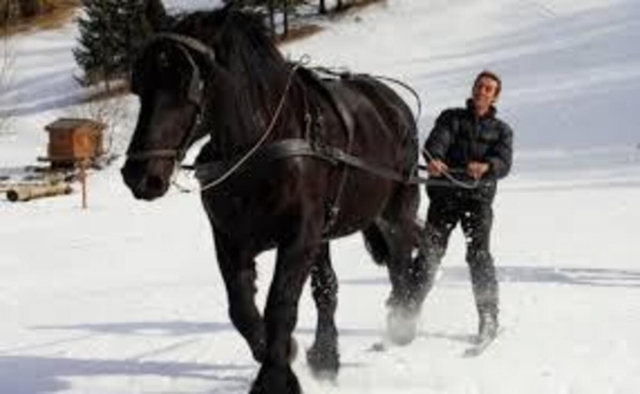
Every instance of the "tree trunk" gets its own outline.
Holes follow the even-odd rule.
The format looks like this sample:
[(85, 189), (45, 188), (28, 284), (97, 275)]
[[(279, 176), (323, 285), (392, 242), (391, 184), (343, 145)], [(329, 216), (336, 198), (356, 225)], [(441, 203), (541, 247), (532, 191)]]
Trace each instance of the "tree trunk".
[(2, 23), (2, 27), (5, 27), (10, 24), (10, 22), (18, 18), (20, 14), (20, 10), (19, 5), (15, 0), (0, 0), (0, 22)]
[(319, 14), (323, 14), (322, 15), (326, 14), (327, 11), (326, 8), (325, 0), (320, 0), (319, 3)]
[(283, 37), (287, 37), (289, 32), (289, 20), (288, 15), (289, 17), (289, 2), (288, 0), (284, 0), (283, 9)]
[(32, 17), (37, 15), (41, 13), (43, 8), (43, 4), (42, 4), (41, 0), (20, 0), (19, 2), (20, 12), (22, 17)]
[(275, 8), (274, 4), (275, 0), (268, 0), (268, 5), (267, 3), (269, 16), (270, 29), (272, 37), (276, 37), (275, 15)]
[(3, 28), (6, 22), (10, 20), (10, 14), (11, 16), (10, 9), (10, 5), (8, 0), (0, 0), (0, 23), (1, 21)]

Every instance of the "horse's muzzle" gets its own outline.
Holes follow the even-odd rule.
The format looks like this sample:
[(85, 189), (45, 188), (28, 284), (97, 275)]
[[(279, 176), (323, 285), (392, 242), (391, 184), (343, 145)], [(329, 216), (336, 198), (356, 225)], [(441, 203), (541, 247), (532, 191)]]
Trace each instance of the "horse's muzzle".
[(161, 176), (144, 171), (144, 167), (140, 161), (127, 161), (121, 171), (124, 182), (131, 191), (135, 198), (150, 201), (163, 196), (167, 191), (169, 187), (169, 181)]

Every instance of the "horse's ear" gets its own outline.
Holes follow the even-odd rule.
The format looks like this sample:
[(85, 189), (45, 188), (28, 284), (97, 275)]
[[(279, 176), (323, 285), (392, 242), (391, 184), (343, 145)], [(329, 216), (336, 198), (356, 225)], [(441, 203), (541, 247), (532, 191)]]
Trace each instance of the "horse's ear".
[(240, 12), (244, 9), (244, 6), (242, 5), (242, 1), (239, 2), (235, 0), (229, 0), (225, 2), (224, 6), (220, 9), (220, 15), (222, 15), (226, 17), (233, 13)]
[(161, 0), (145, 0), (145, 17), (155, 32), (162, 31), (167, 26), (169, 19), (168, 15), (164, 6)]
[(223, 11), (227, 12), (231, 10), (235, 10), (241, 8), (238, 3), (238, 2), (232, 0), (228, 0), (224, 2), (226, 4), (222, 8)]

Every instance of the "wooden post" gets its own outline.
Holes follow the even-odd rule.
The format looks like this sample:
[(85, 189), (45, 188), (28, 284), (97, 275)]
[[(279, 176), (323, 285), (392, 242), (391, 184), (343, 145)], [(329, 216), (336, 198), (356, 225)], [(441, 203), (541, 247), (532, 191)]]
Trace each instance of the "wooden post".
[(87, 207), (87, 174), (86, 170), (88, 159), (84, 158), (80, 160), (80, 178), (82, 190), (82, 209), (86, 209)]

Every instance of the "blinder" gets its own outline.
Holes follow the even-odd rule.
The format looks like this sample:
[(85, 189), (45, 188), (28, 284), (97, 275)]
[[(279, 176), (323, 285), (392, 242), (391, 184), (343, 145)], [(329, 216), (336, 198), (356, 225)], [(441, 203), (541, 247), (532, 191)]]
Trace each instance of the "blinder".
[(187, 99), (199, 107), (202, 105), (204, 96), (204, 81), (201, 76), (201, 73), (199, 68), (195, 62), (189, 54), (183, 47), (179, 47), (185, 55), (191, 66), (192, 71), (189, 79), (187, 95)]
[(133, 94), (140, 95), (142, 92), (142, 81), (138, 71), (140, 70), (142, 61), (146, 52), (154, 45), (160, 42), (166, 42), (175, 46), (184, 56), (189, 64), (190, 72), (189, 81), (187, 84), (187, 100), (197, 106), (201, 109), (204, 97), (204, 81), (200, 67), (197, 63), (190, 51), (194, 51), (203, 57), (208, 64), (214, 64), (216, 59), (214, 50), (197, 40), (190, 37), (171, 33), (160, 33), (153, 36), (147, 44), (143, 48), (140, 55), (136, 61), (131, 76), (130, 87)]
[[(154, 45), (159, 42), (166, 42), (173, 45), (182, 53), (189, 63), (191, 75), (189, 77), (187, 92), (187, 100), (192, 103), (198, 108), (199, 116), (202, 116), (203, 107), (205, 82), (203, 78), (200, 66), (198, 65), (191, 52), (195, 52), (203, 58), (207, 65), (214, 65), (216, 60), (215, 53), (212, 49), (196, 39), (183, 35), (171, 33), (160, 33), (153, 36), (149, 42), (143, 48), (140, 55), (136, 61), (131, 76), (131, 82), (130, 86), (132, 94), (141, 95), (143, 87), (141, 77), (137, 72), (142, 66), (142, 62), (147, 51)], [(144, 160), (154, 158), (165, 158), (175, 160), (179, 162), (183, 159), (194, 131), (193, 126), (178, 149), (159, 149), (136, 152), (127, 152), (127, 156), (129, 160)]]

